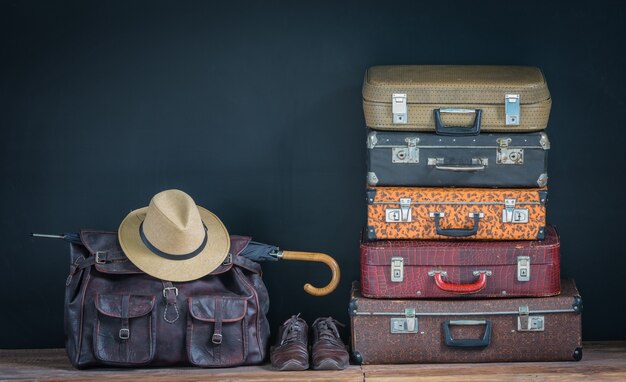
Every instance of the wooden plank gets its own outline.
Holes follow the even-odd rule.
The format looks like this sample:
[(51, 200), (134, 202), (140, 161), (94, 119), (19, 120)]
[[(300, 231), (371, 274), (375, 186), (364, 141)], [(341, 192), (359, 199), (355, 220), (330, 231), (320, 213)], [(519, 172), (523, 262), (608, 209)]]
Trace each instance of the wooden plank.
[(626, 342), (592, 343), (584, 343), (582, 360), (578, 362), (544, 362), (469, 364), (377, 365), (362, 365), (366, 381), (387, 382), (430, 381), (524, 381), (534, 380), (551, 381), (580, 381), (585, 380), (626, 381)]
[(0, 380), (19, 381), (30, 380), (51, 381), (137, 381), (146, 378), (151, 381), (255, 381), (289, 382), (299, 380), (317, 382), (331, 381), (348, 382), (363, 382), (363, 375), (359, 366), (350, 366), (347, 370), (337, 371), (288, 371), (282, 372), (271, 369), (270, 365), (235, 367), (237, 368), (204, 369), (191, 367), (171, 368), (137, 369), (96, 369), (78, 370), (71, 366), (63, 349), (39, 349), (37, 350), (0, 350)]
[(577, 362), (462, 364), (386, 365), (365, 365), (361, 367), (353, 365), (343, 371), (319, 371), (283, 372), (275, 371), (268, 365), (218, 369), (181, 368), (131, 369), (100, 369), (76, 370), (70, 364), (63, 349), (21, 350), (0, 350), (0, 380), (12, 380), (70, 381), (74, 380), (95, 381), (109, 380), (113, 381), (136, 380), (145, 376), (155, 381), (236, 381), (240, 380), (281, 382), (286, 381), (389, 381), (397, 382), (420, 381), (492, 381), (500, 380), (515, 381), (539, 380), (554, 381), (603, 380), (626, 381), (626, 342), (614, 342), (592, 343), (587, 342), (584, 346), (583, 361)]

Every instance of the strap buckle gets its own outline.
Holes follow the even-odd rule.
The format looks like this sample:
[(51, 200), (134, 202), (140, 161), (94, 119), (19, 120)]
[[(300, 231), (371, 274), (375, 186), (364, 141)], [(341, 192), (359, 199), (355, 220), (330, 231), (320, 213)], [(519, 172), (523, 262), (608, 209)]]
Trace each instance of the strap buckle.
[(174, 292), (175, 296), (178, 296), (178, 288), (176, 287), (165, 287), (163, 290), (163, 294), (164, 298), (167, 298), (167, 293), (170, 289), (171, 290)]
[(218, 345), (222, 343), (223, 335), (219, 333), (214, 333), (212, 336), (212, 343)]
[(107, 253), (104, 251), (97, 251), (95, 254), (95, 263), (98, 264), (105, 264), (106, 262), (104, 255)]
[(129, 339), (130, 335), (130, 330), (127, 328), (123, 328), (119, 330), (119, 338), (123, 340), (125, 340)]

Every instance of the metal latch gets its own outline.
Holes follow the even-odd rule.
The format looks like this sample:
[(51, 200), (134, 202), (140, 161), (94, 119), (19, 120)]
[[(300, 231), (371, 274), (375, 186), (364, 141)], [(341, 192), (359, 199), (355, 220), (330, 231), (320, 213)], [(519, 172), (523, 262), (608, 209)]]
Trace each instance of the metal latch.
[(406, 100), (407, 96), (406, 93), (393, 93), (392, 96), (392, 104), (393, 124), (407, 124), (407, 104)]
[(502, 212), (502, 219), (503, 223), (528, 223), (529, 215), (529, 209), (516, 208), (516, 198), (506, 198), (504, 202), (505, 207)]
[(528, 306), (519, 306), (518, 326), (517, 330), (522, 332), (529, 331), (544, 331), (544, 316), (530, 316)]
[(400, 209), (385, 209), (386, 215), (386, 222), (412, 222), (411, 205), (411, 198), (400, 198)]
[(510, 165), (508, 164), (519, 165), (523, 164), (524, 158), (524, 148), (509, 148), (509, 144), (511, 143), (511, 138), (499, 138), (495, 140), (498, 145), (496, 156), (496, 163), (499, 164)]
[(419, 138), (412, 138), (406, 137), (405, 142), (407, 143), (407, 147), (400, 147), (392, 148), (392, 163), (419, 163), (419, 147), (418, 149)]
[(520, 281), (525, 282), (530, 280), (530, 257), (528, 256), (518, 256), (517, 259), (517, 281)]
[(391, 282), (402, 282), (403, 280), (403, 265), (404, 259), (401, 257), (392, 257), (391, 260)]
[(415, 316), (415, 308), (408, 308), (404, 310), (405, 317), (398, 318), (390, 318), (390, 331), (392, 334), (397, 333), (401, 334), (406, 333), (417, 333), (418, 329), (418, 320)]
[(505, 125), (520, 125), (520, 98), (519, 94), (505, 94)]

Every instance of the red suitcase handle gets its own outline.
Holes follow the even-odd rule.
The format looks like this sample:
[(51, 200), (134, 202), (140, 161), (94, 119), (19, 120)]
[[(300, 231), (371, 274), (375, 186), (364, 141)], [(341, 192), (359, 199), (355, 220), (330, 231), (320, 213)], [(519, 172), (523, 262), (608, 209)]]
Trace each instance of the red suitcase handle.
[(487, 286), (487, 277), (492, 275), (492, 271), (482, 270), (480, 271), (474, 271), (473, 274), (479, 278), (474, 283), (464, 284), (457, 284), (449, 283), (443, 280), (443, 277), (447, 276), (447, 271), (429, 271), (428, 276), (434, 276), (435, 283), (442, 291), (459, 294), (469, 294), (478, 292)]

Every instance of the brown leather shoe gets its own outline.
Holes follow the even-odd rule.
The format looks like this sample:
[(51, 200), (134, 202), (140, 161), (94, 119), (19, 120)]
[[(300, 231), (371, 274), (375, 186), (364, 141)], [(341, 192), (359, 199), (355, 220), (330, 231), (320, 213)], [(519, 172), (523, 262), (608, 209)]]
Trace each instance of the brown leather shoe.
[(341, 370), (346, 368), (349, 363), (349, 356), (345, 346), (341, 339), (337, 329), (336, 324), (343, 326), (342, 324), (330, 317), (326, 318), (320, 318), (316, 319), (312, 326), (312, 368), (319, 370)]
[(279, 329), (276, 345), (271, 348), (270, 353), (271, 365), (278, 370), (306, 370), (309, 366), (308, 339), (308, 324), (298, 315), (293, 316), (282, 324)]

